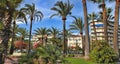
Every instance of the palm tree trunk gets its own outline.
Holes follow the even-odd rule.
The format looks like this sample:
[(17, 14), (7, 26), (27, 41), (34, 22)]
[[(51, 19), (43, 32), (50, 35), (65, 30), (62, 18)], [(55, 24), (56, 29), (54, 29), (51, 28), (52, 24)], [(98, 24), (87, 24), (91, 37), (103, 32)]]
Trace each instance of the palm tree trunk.
[(86, 0), (82, 0), (83, 6), (84, 16), (84, 20), (85, 32), (85, 58), (88, 59), (89, 57), (90, 48), (90, 44), (89, 33), (88, 24), (87, 11)]
[(31, 39), (32, 27), (32, 22), (33, 18), (32, 17), (30, 23), (30, 27), (29, 38), (29, 42), (28, 53), (28, 55), (31, 49)]
[(95, 41), (97, 41), (97, 33), (96, 35), (97, 31), (96, 33), (95, 21), (93, 19), (93, 28), (95, 36)]
[(15, 28), (16, 22), (15, 24), (16, 21), (13, 22), (13, 26), (12, 39), (10, 51), (10, 54), (13, 54), (14, 50), (14, 42), (15, 38), (14, 40), (15, 34)]
[(114, 41), (113, 39), (114, 43), (114, 49), (118, 56), (119, 56), (118, 41), (118, 30), (119, 18), (119, 4), (120, 4), (119, 0), (116, 0), (115, 13), (114, 28), (114, 39), (113, 37)]
[(108, 42), (108, 37), (107, 28), (107, 24), (106, 13), (106, 9), (104, 0), (102, 0), (102, 5), (103, 17), (104, 29), (104, 34), (105, 36), (104, 37), (106, 42)]
[(84, 57), (84, 46), (85, 46), (84, 42), (84, 38), (82, 37), (84, 37), (82, 31), (80, 34), (82, 42), (82, 52)]
[(65, 20), (66, 22), (66, 17), (64, 17), (62, 18), (63, 22), (63, 45), (64, 43), (63, 47), (64, 45), (64, 51), (63, 49), (64, 54), (67, 54), (67, 44), (65, 40), (66, 27), (66, 23)]

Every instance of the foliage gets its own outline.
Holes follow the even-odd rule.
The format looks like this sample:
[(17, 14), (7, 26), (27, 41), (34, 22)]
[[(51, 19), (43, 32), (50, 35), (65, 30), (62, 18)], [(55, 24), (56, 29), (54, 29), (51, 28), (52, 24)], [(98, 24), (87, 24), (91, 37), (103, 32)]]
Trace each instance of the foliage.
[[(64, 62), (64, 61), (61, 55), (60, 50), (58, 46), (56, 46), (49, 44), (50, 45), (42, 46), (38, 45), (40, 46), (36, 48), (31, 52), (30, 52), (29, 56), (26, 56), (26, 55), (22, 57), (21, 58), (19, 61), (21, 64), (24, 63), (34, 62), (32, 61), (35, 59), (39, 60), (37, 61), (39, 62), (43, 62), (44, 61), (44, 63), (48, 63), (51, 62), (52, 64), (56, 64), (58, 59), (59, 60), (62, 62)], [(41, 58), (43, 61), (39, 61)]]
[(104, 63), (108, 64), (109, 63), (113, 63), (117, 57), (116, 58), (117, 55), (116, 54), (107, 42), (103, 41), (94, 41), (96, 42), (92, 42), (94, 43), (93, 48), (93, 49), (90, 54), (90, 58), (94, 61), (98, 63)]

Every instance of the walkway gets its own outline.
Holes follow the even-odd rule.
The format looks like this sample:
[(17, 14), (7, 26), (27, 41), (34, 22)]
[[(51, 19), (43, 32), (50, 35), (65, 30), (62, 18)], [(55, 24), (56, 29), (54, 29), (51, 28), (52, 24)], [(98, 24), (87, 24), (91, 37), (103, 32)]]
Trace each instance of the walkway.
[(10, 56), (5, 59), (5, 63), (3, 64), (18, 64), (18, 60), (19, 58), (15, 56)]

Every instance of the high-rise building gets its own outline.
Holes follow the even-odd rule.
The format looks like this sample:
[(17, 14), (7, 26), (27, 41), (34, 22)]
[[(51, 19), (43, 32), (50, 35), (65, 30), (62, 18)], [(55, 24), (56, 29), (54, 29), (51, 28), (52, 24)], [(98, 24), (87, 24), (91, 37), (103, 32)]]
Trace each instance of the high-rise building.
[[(104, 40), (105, 39), (104, 36), (105, 35), (104, 32), (104, 26), (103, 22), (98, 21), (94, 21), (96, 30), (97, 39), (100, 40)], [(108, 21), (108, 25), (106, 26), (108, 26), (107, 30), (108, 34), (107, 32), (108, 36), (108, 42), (113, 48), (113, 40), (114, 26), (114, 22), (110, 21)], [(90, 22), (90, 35), (91, 39), (90, 37), (91, 41), (95, 40), (95, 34), (93, 26), (93, 22)], [(119, 25), (118, 34), (118, 39), (119, 49), (120, 47), (120, 27)]]

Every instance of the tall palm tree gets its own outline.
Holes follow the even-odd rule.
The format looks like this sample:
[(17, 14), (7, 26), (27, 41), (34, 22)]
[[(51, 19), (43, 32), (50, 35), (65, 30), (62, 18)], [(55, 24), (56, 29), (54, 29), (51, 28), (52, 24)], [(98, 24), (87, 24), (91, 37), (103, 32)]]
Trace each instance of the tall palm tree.
[(19, 20), (21, 21), (23, 19), (26, 23), (27, 25), (26, 17), (24, 13), (20, 11), (16, 10), (15, 10), (13, 14), (13, 22), (12, 35), (12, 39), (10, 51), (10, 54), (13, 54), (14, 46), (15, 35), (15, 31), (16, 21), (20, 21)]
[(98, 17), (98, 15), (93, 12), (94, 13), (92, 13), (88, 15), (88, 19), (92, 21), (94, 33), (95, 35), (95, 39), (97, 42), (97, 36), (96, 32), (95, 21)]
[(114, 45), (114, 49), (118, 56), (119, 56), (119, 52), (118, 43), (118, 30), (119, 18), (119, 13), (120, 1), (118, 0), (116, 0), (115, 13), (114, 26), (114, 39), (113, 37), (114, 41), (113, 39)]
[(35, 4), (33, 2), (32, 5), (28, 4), (25, 4), (25, 8), (20, 9), (27, 14), (25, 15), (28, 15), (30, 19), (30, 26), (29, 39), (29, 46), (28, 53), (29, 55), (31, 44), (31, 39), (32, 27), (33, 21), (37, 20), (38, 21), (42, 19), (43, 17), (43, 15), (41, 11), (39, 11), (35, 8)]
[[(0, 0), (0, 13), (1, 11), (0, 16), (1, 14), (4, 19), (4, 29), (2, 31), (2, 35), (3, 33), (2, 38), (2, 44), (5, 49), (5, 53), (7, 53), (8, 43), (8, 42), (10, 38), (11, 30), (10, 31), (11, 27), (11, 26), (13, 14), (16, 9), (23, 0), (11, 0), (13, 1), (5, 0)], [(1, 60), (0, 64), (4, 63), (3, 58), (2, 60), (3, 56), (2, 57), (3, 53), (4, 52), (0, 53), (0, 62)]]
[(48, 33), (48, 29), (44, 28), (37, 28), (35, 31), (34, 29), (35, 33), (34, 34), (36, 35), (40, 35), (42, 40), (42, 44), (45, 45), (46, 45), (46, 42), (44, 42), (44, 39), (47, 38)]
[(80, 35), (80, 36), (82, 39), (82, 44), (83, 54), (84, 56), (84, 44), (83, 35), (83, 31), (84, 25), (82, 19), (83, 18), (78, 18), (74, 17), (75, 19), (70, 26), (70, 30), (75, 30), (79, 31)]
[(54, 5), (55, 6), (50, 9), (52, 10), (58, 12), (54, 14), (50, 17), (57, 16), (61, 16), (63, 21), (63, 37), (64, 51), (62, 52), (66, 53), (67, 45), (67, 43), (65, 41), (65, 37), (66, 23), (66, 18), (70, 13), (71, 15), (71, 11), (73, 7), (73, 4), (70, 4), (69, 0), (68, 0), (67, 4), (66, 2), (64, 3), (63, 1), (59, 1)]
[(82, 0), (83, 7), (84, 15), (84, 22), (85, 34), (85, 58), (89, 58), (90, 46), (90, 42), (89, 33), (88, 24), (87, 11), (86, 0)]

